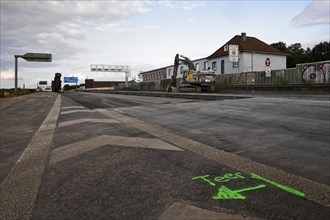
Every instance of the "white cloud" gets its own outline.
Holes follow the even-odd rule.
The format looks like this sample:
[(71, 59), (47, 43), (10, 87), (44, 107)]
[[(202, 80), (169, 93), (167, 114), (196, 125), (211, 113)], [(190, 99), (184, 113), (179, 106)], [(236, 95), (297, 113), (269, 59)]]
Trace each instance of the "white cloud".
[(1, 69), (9, 69), (12, 65), (13, 56), (22, 54), (28, 52), (50, 52), (58, 59), (72, 59), (78, 54), (86, 50), (83, 44), (76, 43), (87, 38), (89, 31), (97, 28), (100, 30), (107, 31), (107, 33), (119, 33), (129, 30), (121, 24), (116, 22), (134, 14), (144, 13), (150, 10), (140, 1), (1, 1)]
[[(0, 62), (1, 72), (14, 69), (14, 55), (22, 55), (28, 52), (53, 53), (53, 61), (49, 63), (33, 63), (19, 59), (19, 74), (25, 78), (19, 82), (20, 87), (23, 83), (35, 86), (39, 79), (51, 81), (54, 77), (54, 72), (61, 72), (63, 76), (79, 76), (83, 81), (85, 77), (99, 79), (110, 75), (97, 75), (89, 71), (89, 65), (94, 63), (131, 65), (133, 74), (173, 64), (174, 55), (178, 52), (194, 59), (204, 57), (212, 53), (233, 36), (240, 33), (239, 29), (245, 29), (249, 36), (254, 36), (268, 43), (282, 41), (288, 44), (298, 42), (305, 45), (314, 40), (321, 40), (329, 35), (329, 30), (323, 25), (308, 26), (304, 28), (290, 28), (290, 19), (294, 16), (293, 11), (306, 9), (310, 13), (319, 15), (308, 20), (317, 21), (318, 17), (328, 18), (327, 7), (323, 5), (321, 9), (314, 6), (318, 4), (324, 4), (324, 2), (288, 1), (285, 8), (273, 1), (239, 1), (194, 1), (176, 0), (168, 1), (136, 0), (116, 1), (112, 0), (90, 1), (54, 1), (34, 0), (24, 1), (0, 0), (1, 44)], [(13, 87), (13, 76), (5, 72), (1, 78), (0, 87)], [(309, 23), (297, 15), (295, 25), (299, 27)], [(121, 81), (123, 76), (111, 75)], [(310, 15), (304, 10), (304, 16), (310, 19)], [(234, 11), (237, 19), (231, 19)], [(260, 13), (247, 13), (256, 10)], [(273, 27), (266, 29), (259, 27)]]
[(128, 29), (121, 24), (122, 23), (115, 22), (113, 23), (111, 23), (99, 25), (95, 29), (106, 33), (117, 34), (123, 32), (124, 32)]
[(166, 8), (175, 8), (176, 6), (169, 0), (162, 0), (158, 2), (159, 4), (160, 5)]
[(146, 29), (151, 30), (158, 28), (157, 27), (153, 25), (148, 25), (147, 24)]
[(11, 80), (15, 79), (15, 74), (13, 70), (7, 70), (5, 71), (1, 71), (0, 74), (0, 79), (2, 80), (6, 79), (4, 80)]
[(196, 1), (176, 1), (166, 0), (162, 0), (158, 2), (159, 5), (165, 8), (176, 9), (180, 9), (190, 11), (200, 7), (205, 6), (205, 3)]
[(311, 26), (316, 25), (320, 25), (324, 24), (329, 25), (330, 21), (330, 1), (328, 0), (312, 0), (308, 6), (301, 12), (292, 19), (291, 22), (292, 25), (298, 27)]
[(200, 2), (194, 2), (190, 1), (192, 2), (184, 2), (183, 6), (182, 4), (182, 9), (187, 10), (193, 10), (199, 8), (206, 5), (204, 4), (206, 3)]

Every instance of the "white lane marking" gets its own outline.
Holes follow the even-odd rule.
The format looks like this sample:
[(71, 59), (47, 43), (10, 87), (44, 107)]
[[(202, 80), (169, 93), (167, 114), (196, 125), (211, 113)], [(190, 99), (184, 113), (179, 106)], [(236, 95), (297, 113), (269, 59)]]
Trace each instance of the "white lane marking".
[(315, 202), (326, 207), (330, 207), (330, 187), (328, 186), (303, 177), (288, 173), (283, 171), (242, 157), (232, 153), (227, 152), (193, 140), (170, 132), (163, 128), (153, 125), (147, 123), (112, 110), (102, 109), (94, 109), (97, 111), (111, 118), (114, 118), (119, 121), (146, 132), (154, 136), (166, 141), (183, 149), (191, 151), (197, 154), (238, 170), (244, 173), (257, 173), (266, 178), (271, 180), (299, 190), (306, 194), (305, 198)]
[(58, 126), (59, 127), (61, 127), (68, 126), (76, 124), (88, 122), (93, 123), (106, 123), (117, 124), (122, 123), (118, 121), (113, 119), (98, 119), (88, 118), (84, 118), (82, 119), (72, 120), (59, 123)]
[(66, 114), (78, 113), (79, 111), (79, 113), (84, 112), (96, 112), (93, 110), (87, 109), (84, 109), (80, 110), (74, 110), (61, 112), (61, 115)]
[(56, 100), (52, 108), (40, 127), (33, 137), (25, 150), (11, 171), (2, 183), (0, 187), (0, 219), (29, 219), (31, 218), (42, 176), (52, 143), (55, 128), (60, 110), (61, 100), (61, 95), (58, 95)]
[(183, 150), (161, 140), (152, 138), (146, 138), (130, 137), (118, 136), (102, 135), (97, 137), (91, 138), (83, 141), (77, 142), (64, 146), (57, 148), (53, 150), (50, 159), (51, 164), (73, 157), (103, 146), (112, 144), (111, 145), (127, 147), (148, 148), (153, 149), (166, 150), (183, 151)]
[(71, 109), (85, 109), (85, 107), (83, 106), (68, 106), (66, 107), (61, 107), (62, 110)]

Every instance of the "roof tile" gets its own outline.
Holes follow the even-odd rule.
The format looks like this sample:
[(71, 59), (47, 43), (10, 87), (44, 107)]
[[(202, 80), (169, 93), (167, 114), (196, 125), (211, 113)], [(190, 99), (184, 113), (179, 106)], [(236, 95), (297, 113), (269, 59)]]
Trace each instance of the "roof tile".
[(286, 56), (287, 54), (273, 47), (258, 39), (254, 37), (252, 37), (246, 36), (245, 40), (243, 40), (242, 36), (238, 35), (234, 36), (234, 37), (221, 47), (208, 57), (206, 58), (210, 59), (218, 57), (225, 56), (229, 54), (229, 51), (225, 51), (224, 48), (227, 45), (233, 44), (234, 45), (238, 45), (239, 47), (239, 51), (242, 52), (250, 51), (251, 52), (256, 52), (265, 53), (276, 54)]

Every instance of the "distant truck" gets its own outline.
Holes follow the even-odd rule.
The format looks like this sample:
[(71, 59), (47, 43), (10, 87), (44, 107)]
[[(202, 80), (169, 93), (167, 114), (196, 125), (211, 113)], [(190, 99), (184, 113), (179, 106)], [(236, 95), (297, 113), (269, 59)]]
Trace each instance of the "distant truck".
[(46, 81), (39, 81), (38, 84), (37, 90), (43, 92), (47, 89), (45, 88), (49, 86), (47, 84), (49, 83)]
[(52, 81), (52, 91), (55, 92), (60, 93), (61, 91), (61, 75), (62, 77), (61, 73), (55, 73), (54, 81)]

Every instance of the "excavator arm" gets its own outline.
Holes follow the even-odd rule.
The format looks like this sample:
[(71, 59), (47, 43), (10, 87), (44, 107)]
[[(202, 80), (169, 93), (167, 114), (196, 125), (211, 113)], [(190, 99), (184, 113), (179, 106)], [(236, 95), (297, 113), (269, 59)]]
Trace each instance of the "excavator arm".
[(172, 87), (176, 87), (176, 82), (178, 67), (180, 63), (180, 61), (179, 54), (176, 54), (174, 62), (173, 74), (171, 80), (171, 84), (170, 86)]
[(195, 71), (195, 68), (193, 63), (189, 58), (182, 55), (176, 54), (175, 58), (174, 63), (173, 73), (171, 81), (171, 87), (176, 87), (176, 82), (178, 67), (180, 64), (184, 64), (184, 65), (188, 66), (188, 72)]
[(195, 68), (193, 62), (188, 58), (182, 55), (179, 56), (184, 59), (179, 59), (182, 63), (188, 66), (189, 70), (191, 70), (195, 71)]

